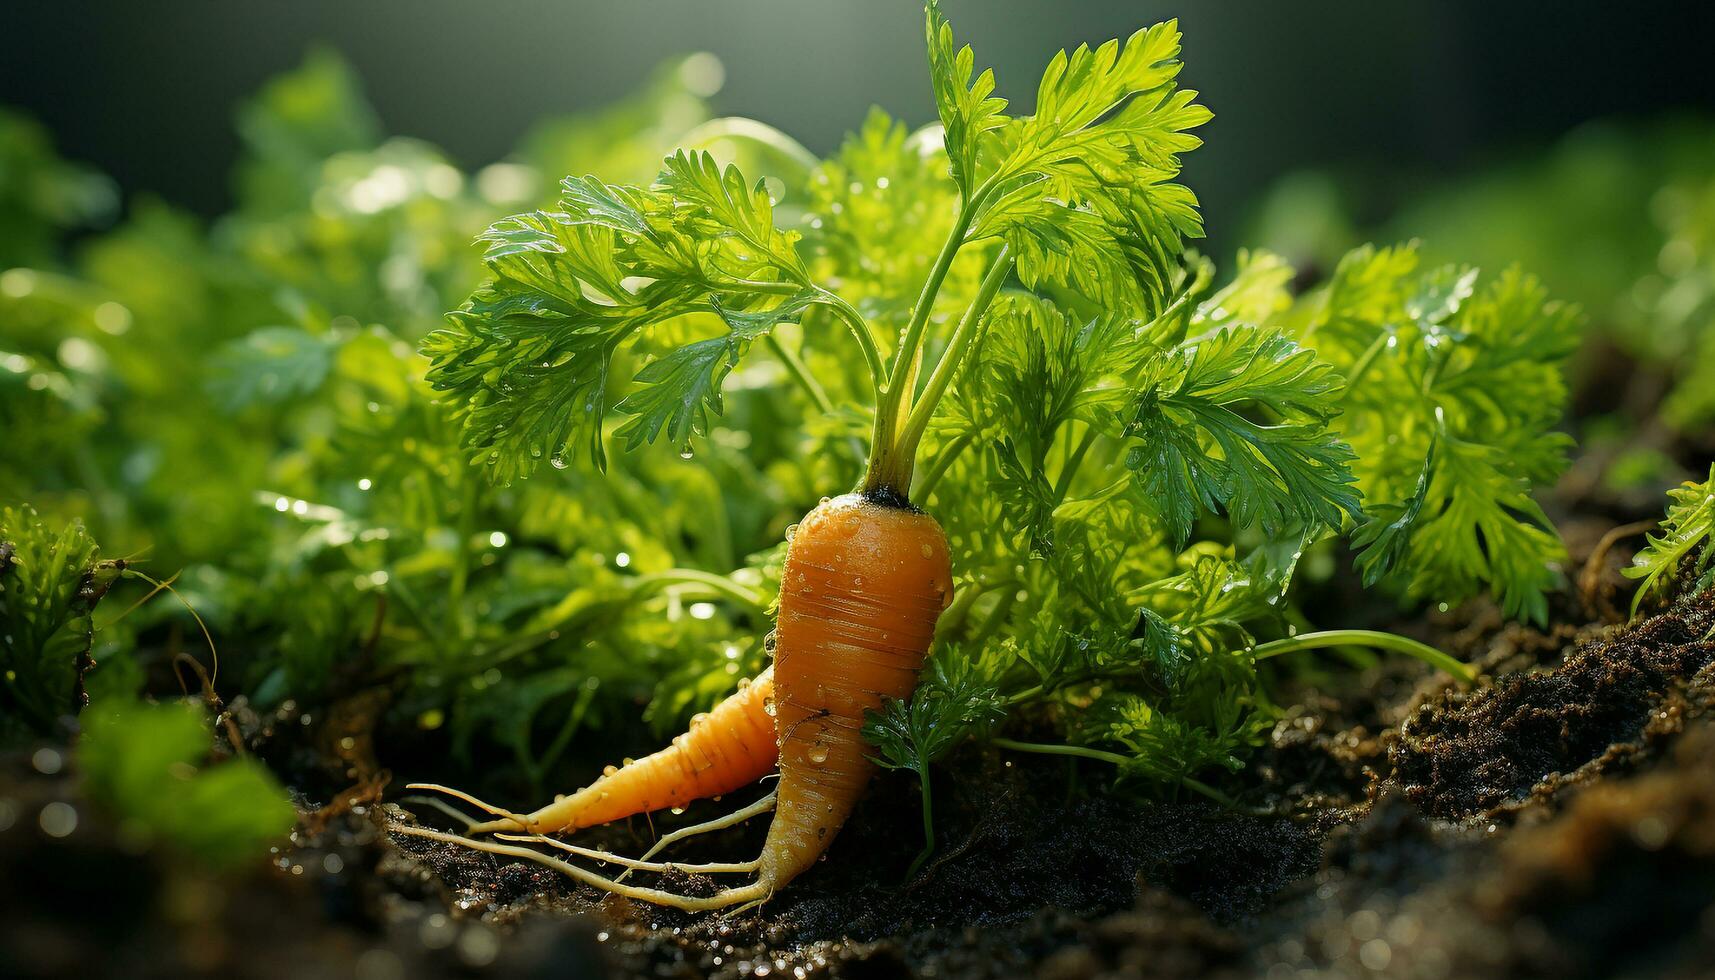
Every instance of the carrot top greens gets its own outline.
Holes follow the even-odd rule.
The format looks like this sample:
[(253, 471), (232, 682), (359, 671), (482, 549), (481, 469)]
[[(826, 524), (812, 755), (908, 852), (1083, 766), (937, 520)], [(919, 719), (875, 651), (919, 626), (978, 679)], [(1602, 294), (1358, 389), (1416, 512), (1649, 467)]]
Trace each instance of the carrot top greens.
[(1634, 597), (1632, 610), (1634, 615), (1645, 598), (1665, 585), (1664, 577), (1669, 579), (1680, 570), (1682, 562), (1695, 558), (1695, 571), (1706, 578), (1714, 554), (1706, 543), (1715, 529), (1715, 466), (1711, 466), (1710, 476), (1700, 483), (1689, 481), (1669, 491), (1669, 505), (1659, 531), (1649, 537), (1646, 546), (1636, 557), (1633, 566), (1624, 571), (1628, 576), (1643, 579)]
[[(1482, 283), (1472, 268), (1419, 269), (1414, 246), (1353, 251), (1324, 288), (1293, 296), (1293, 270), (1275, 255), (1248, 254), (1219, 289), (1213, 264), (1184, 245), (1203, 231), (1195, 195), (1177, 180), (1209, 112), (1178, 86), (1180, 34), (1171, 22), (1051, 59), (1029, 114), (1014, 114), (932, 0), (927, 6), (928, 69), (941, 123), (912, 134), (877, 110), (833, 159), (756, 178), (706, 152), (677, 151), (647, 187), (568, 176), (555, 207), (504, 218), (482, 235), (490, 280), (424, 344), (429, 379), (459, 420), (464, 447), (502, 483), (581, 457), (604, 466), (609, 435), (633, 452), (662, 438), (692, 458), (746, 359), (763, 357), (799, 387), (808, 437), (848, 461), (860, 488), (904, 493), (939, 517), (953, 542), (958, 599), (942, 618), (931, 671), (911, 703), (894, 703), (868, 728), (883, 763), (929, 777), (930, 762), (971, 735), (993, 735), (1013, 712), (1048, 705), (1070, 745), (996, 742), (1012, 749), (1093, 754), (1133, 776), (1219, 795), (1201, 776), (1236, 766), (1273, 719), (1259, 660), (1333, 644), (1396, 649), (1468, 677), (1468, 669), (1417, 643), (1364, 631), (1306, 634), (1292, 592), (1301, 558), (1348, 540), (1364, 579), (1414, 597), (1450, 602), (1491, 589), (1510, 613), (1542, 620), (1564, 551), (1529, 491), (1563, 469), (1566, 439), (1552, 432), (1566, 395), (1559, 371), (1574, 339), (1575, 316), (1516, 270)], [(804, 155), (788, 137), (757, 127), (746, 136), (788, 162)], [(622, 350), (636, 351), (628, 376), (613, 376)]]
[[(1089, 757), (1146, 790), (1217, 794), (1275, 718), (1271, 682), (1328, 646), (1395, 650), (1464, 676), (1469, 669), (1365, 622), (1312, 622), (1321, 587), (1347, 565), (1382, 597), (1446, 604), (1487, 592), (1511, 614), (1542, 621), (1565, 554), (1531, 493), (1564, 467), (1562, 370), (1578, 321), (1525, 274), (1427, 263), (1415, 245), (1356, 249), (1309, 289), (1281, 256), (1250, 250), (1225, 270), (1189, 248), (1203, 222), (1181, 167), (1209, 113), (1180, 85), (1180, 33), (1172, 22), (1052, 57), (1035, 93), (1011, 101), (931, 2), (925, 40), (937, 121), (921, 127), (874, 108), (825, 160), (764, 123), (710, 117), (701, 55), (666, 65), (620, 107), (543, 126), (507, 158), (470, 175), (423, 142), (385, 138), (349, 70), (321, 52), (243, 107), (237, 207), (210, 227), (161, 203), (134, 202), (123, 225), (55, 245), (113, 203), (103, 179), (54, 159), (32, 126), (0, 116), (0, 156), (55, 193), (0, 197), (0, 498), (35, 502), (49, 524), (9, 511), (0, 543), (17, 556), (46, 554), (77, 515), (112, 552), (145, 560), (196, 608), (223, 652), (218, 694), (321, 719), (344, 691), (387, 689), (387, 717), (468, 765), (497, 758), (533, 794), (564, 776), (581, 735), (596, 726), (646, 745), (639, 723), (672, 730), (764, 666), (787, 529), (823, 496), (862, 487), (895, 492), (936, 516), (950, 540), (956, 584), (919, 691), (871, 719), (877, 756), (932, 783), (933, 761), (962, 743)], [(0, 560), (0, 615), (8, 623), (8, 743), (62, 732), (90, 615), (60, 600), (21, 608), (13, 592), (44, 572)], [(100, 621), (89, 688), (132, 702), (201, 632), (177, 603), (156, 601)], [(1703, 533), (1689, 508), (1652, 552), (1665, 570)], [(158, 726), (169, 743), (188, 727), (177, 715)]]

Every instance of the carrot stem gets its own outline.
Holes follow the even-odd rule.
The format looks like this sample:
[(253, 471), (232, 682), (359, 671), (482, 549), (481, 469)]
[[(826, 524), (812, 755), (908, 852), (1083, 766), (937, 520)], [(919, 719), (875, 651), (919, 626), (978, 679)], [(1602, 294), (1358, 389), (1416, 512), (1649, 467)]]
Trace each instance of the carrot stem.
[[(814, 377), (800, 356), (789, 348), (773, 333), (765, 335), (765, 342), (787, 370), (788, 374), (794, 379), (823, 415), (832, 415), (836, 409), (823, 387)], [(848, 441), (855, 458), (861, 464), (865, 459), (864, 447), (860, 439), (853, 435)]]
[(1476, 669), (1439, 650), (1415, 640), (1395, 634), (1370, 630), (1348, 629), (1324, 631), (1289, 637), (1261, 644), (1254, 649), (1255, 659), (1261, 660), (1305, 650), (1342, 646), (1360, 646), (1402, 653), (1420, 660), (1448, 673), (1463, 684), (1471, 685), (1477, 678)]
[(945, 445), (937, 455), (933, 463), (917, 486), (914, 496), (921, 501), (927, 501), (935, 487), (954, 462), (976, 437), (977, 431), (973, 429), (962, 433)]
[(971, 305), (962, 317), (948, 343), (948, 347), (936, 364), (920, 398), (914, 402), (893, 453), (891, 464), (883, 470), (884, 485), (899, 488), (909, 488), (918, 447), (934, 412), (979, 333), (979, 322), (1013, 268), (1014, 261), (1007, 247), (1003, 246), (988, 270)]
[(885, 376), (885, 367), (868, 323), (861, 314), (845, 300), (834, 293), (823, 291), (819, 296), (817, 302), (831, 309), (846, 325), (860, 346), (871, 377), (872, 384), (879, 386)]
[(926, 768), (916, 769), (919, 782), (921, 809), (925, 844), (907, 869), (906, 880), (914, 878), (924, 863), (934, 852), (936, 843), (933, 826), (933, 808), (930, 778)]
[(887, 482), (887, 474), (896, 469), (895, 460), (900, 448), (896, 442), (903, 412), (909, 415), (913, 396), (911, 381), (926, 327), (940, 289), (976, 217), (996, 188), (994, 180), (984, 184), (962, 205), (946, 240), (929, 273), (892, 361), (885, 385), (878, 388), (870, 470), (862, 488), (866, 490), (889, 488), (904, 493), (910, 486)]
[(1072, 481), (1081, 465), (1085, 456), (1099, 434), (1094, 426), (1089, 426), (1078, 444), (1069, 455), (1053, 488), (1053, 498), (1057, 503), (1062, 502), (1069, 491)]
[[(1024, 742), (1005, 738), (995, 738), (990, 741), (998, 747), (1019, 751), (1041, 754), (1088, 758), (1122, 767), (1130, 763), (1131, 759), (1121, 754), (1083, 746)], [(1260, 812), (1244, 806), (1227, 794), (1190, 776), (1179, 776), (1179, 783), (1227, 808), (1242, 812)]]
[(642, 591), (679, 585), (699, 586), (719, 595), (736, 601), (757, 615), (766, 615), (768, 605), (762, 596), (726, 577), (694, 569), (676, 568), (661, 572), (651, 573), (639, 576), (632, 580), (631, 587), (635, 590)]

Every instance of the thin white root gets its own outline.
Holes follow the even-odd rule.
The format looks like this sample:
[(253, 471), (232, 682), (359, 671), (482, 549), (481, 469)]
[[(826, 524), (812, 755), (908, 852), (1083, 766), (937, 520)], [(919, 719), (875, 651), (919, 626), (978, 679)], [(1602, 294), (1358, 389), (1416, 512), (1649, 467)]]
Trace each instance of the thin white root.
[[(437, 792), (464, 801), (492, 815), (516, 822), (518, 830), (529, 831), (533, 829), (533, 822), (528, 816), (515, 813), (492, 805), (460, 790), (439, 784), (429, 783), (409, 783), (405, 788)], [(469, 826), (476, 826), (474, 822)]]
[(533, 849), (486, 840), (469, 838), (423, 828), (394, 825), (390, 828), (391, 832), (452, 844), (490, 853), (527, 860), (555, 869), (576, 880), (602, 890), (636, 900), (690, 912), (714, 911), (766, 900), (772, 893), (771, 887), (760, 881), (741, 887), (724, 889), (710, 897), (692, 897), (655, 889), (622, 884)]
[(543, 835), (522, 835), (498, 833), (494, 835), (497, 839), (518, 842), (544, 844), (575, 855), (605, 862), (617, 864), (628, 869), (655, 872), (677, 871), (706, 874), (755, 872), (760, 865), (760, 859), (746, 862), (691, 864), (669, 862), (659, 863), (625, 857), (610, 852), (578, 846)]
[(419, 795), (414, 795), (400, 798), (399, 802), (427, 805), (464, 824), (468, 833), (470, 828), (477, 826), (481, 822), (474, 819), (438, 798)]
[(774, 892), (770, 891), (762, 896), (730, 910), (724, 914), (731, 916), (738, 916), (752, 909), (759, 907), (764, 904), (772, 898)]
[[(667, 847), (686, 838), (730, 827), (764, 813), (772, 812), (775, 808), (777, 791), (771, 789), (769, 793), (743, 808), (721, 817), (699, 824), (679, 829), (663, 836), (637, 860), (646, 861)], [(615, 881), (622, 881), (629, 875), (629, 871), (620, 874)]]

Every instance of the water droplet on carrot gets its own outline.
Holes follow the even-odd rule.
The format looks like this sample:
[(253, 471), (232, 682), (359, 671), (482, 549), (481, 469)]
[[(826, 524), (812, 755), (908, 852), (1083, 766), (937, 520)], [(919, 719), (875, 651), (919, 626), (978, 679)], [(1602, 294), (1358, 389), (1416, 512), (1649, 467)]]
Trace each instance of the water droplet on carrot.
[(808, 760), (813, 764), (821, 764), (826, 762), (829, 756), (829, 751), (825, 746), (818, 744), (813, 746), (808, 750), (807, 755)]
[(752, 682), (750, 678), (741, 678), (738, 683), (738, 690), (742, 691), (748, 689), (751, 685)]
[(922, 555), (925, 559), (933, 558), (934, 552), (932, 545), (925, 543), (923, 543), (920, 550)]
[(700, 712), (693, 715), (690, 720), (690, 724), (693, 728), (701, 725), (709, 720), (710, 716), (708, 712)]
[(603, 768), (603, 776), (613, 776), (618, 772), (618, 768), (615, 766), (610, 764)]
[(764, 712), (771, 717), (775, 716), (777, 711), (776, 703), (774, 697), (769, 697), (764, 699), (763, 708)]

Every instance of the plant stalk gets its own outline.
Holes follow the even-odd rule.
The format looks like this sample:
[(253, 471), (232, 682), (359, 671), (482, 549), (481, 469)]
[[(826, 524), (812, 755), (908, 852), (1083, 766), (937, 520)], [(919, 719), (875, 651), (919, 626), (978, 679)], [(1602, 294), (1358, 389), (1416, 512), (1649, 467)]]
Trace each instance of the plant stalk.
[(1463, 684), (1473, 684), (1478, 676), (1475, 668), (1421, 642), (1395, 634), (1372, 630), (1348, 629), (1302, 634), (1261, 644), (1254, 648), (1255, 659), (1262, 660), (1299, 651), (1340, 646), (1360, 646), (1393, 651), (1416, 658), (1451, 675)]

